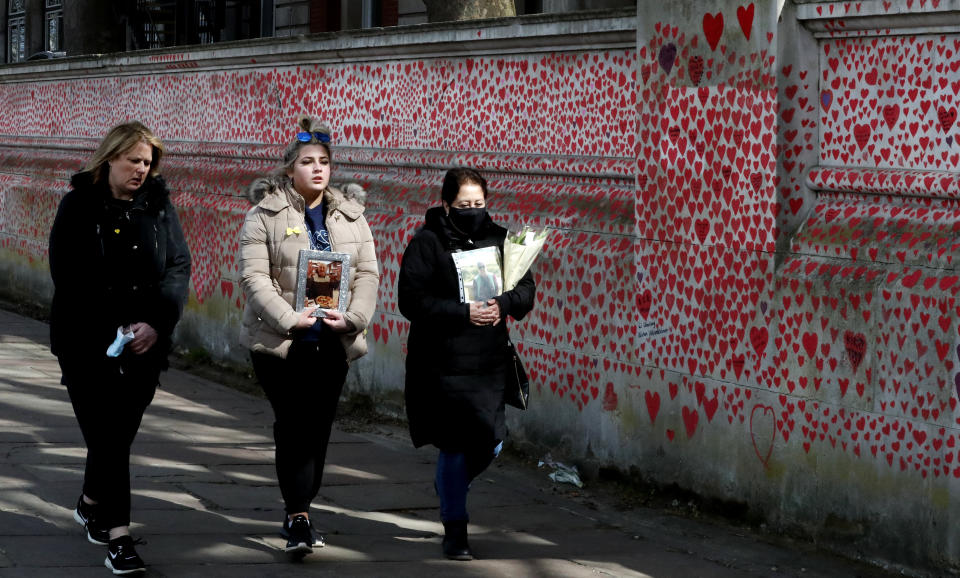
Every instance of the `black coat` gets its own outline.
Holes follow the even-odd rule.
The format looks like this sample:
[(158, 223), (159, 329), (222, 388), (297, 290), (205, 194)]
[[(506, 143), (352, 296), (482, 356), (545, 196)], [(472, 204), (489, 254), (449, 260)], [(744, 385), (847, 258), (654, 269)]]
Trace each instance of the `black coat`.
[[(49, 250), (50, 269), (55, 288), (50, 317), (51, 349), (65, 369), (64, 381), (70, 378), (68, 368), (96, 371), (117, 364), (155, 374), (166, 368), (172, 333), (181, 315), (187, 296), (191, 262), (189, 251), (165, 183), (161, 177), (148, 177), (131, 202), (114, 200), (104, 179), (94, 185), (90, 173), (77, 173), (71, 180), (73, 189), (62, 198), (51, 232)], [(146, 353), (136, 357), (127, 347), (118, 361), (106, 358), (106, 349), (115, 338), (117, 327), (145, 321), (158, 332), (158, 342)]]
[(471, 240), (453, 227), (442, 208), (436, 207), (427, 211), (424, 226), (416, 233), (403, 255), (398, 283), (399, 310), (411, 323), (407, 351), (405, 391), (406, 410), (412, 441), (417, 446), (432, 444), (446, 451), (491, 450), (505, 435), (503, 388), (506, 363), (505, 347), (508, 341), (507, 316), (520, 320), (532, 309), (535, 297), (535, 284), (529, 271), (514, 289), (497, 297), (504, 320), (495, 326), (475, 326), (469, 322), (469, 304), (461, 303), (457, 275), (452, 256), (453, 252), (491, 246), (497, 246), (502, 253), (506, 229), (493, 223), (489, 216)]

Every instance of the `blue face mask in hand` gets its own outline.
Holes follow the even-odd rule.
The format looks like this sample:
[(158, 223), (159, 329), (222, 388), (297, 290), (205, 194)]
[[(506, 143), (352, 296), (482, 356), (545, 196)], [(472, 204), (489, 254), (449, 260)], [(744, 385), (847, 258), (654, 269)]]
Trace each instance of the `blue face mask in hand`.
[(471, 208), (465, 209), (455, 208), (451, 208), (449, 212), (449, 217), (451, 221), (459, 230), (468, 235), (471, 235), (477, 231), (483, 223), (487, 215), (486, 208)]
[(118, 327), (117, 331), (117, 335), (113, 343), (107, 348), (106, 355), (110, 357), (118, 357), (122, 352), (126, 344), (133, 340), (135, 336), (132, 331), (125, 331), (123, 327)]

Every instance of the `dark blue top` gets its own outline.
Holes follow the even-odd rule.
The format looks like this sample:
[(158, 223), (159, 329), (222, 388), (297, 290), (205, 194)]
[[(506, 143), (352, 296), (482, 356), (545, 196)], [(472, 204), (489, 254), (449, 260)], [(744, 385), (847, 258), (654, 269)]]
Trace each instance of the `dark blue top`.
[[(311, 250), (327, 251), (331, 251), (331, 245), (329, 239), (329, 233), (325, 226), (325, 218), (326, 202), (324, 201), (314, 208), (307, 207), (305, 210), (305, 222), (308, 228)], [(314, 324), (299, 338), (303, 341), (315, 342), (321, 340), (321, 335), (330, 329), (319, 317)]]
[(314, 208), (307, 207), (305, 211), (305, 221), (310, 233), (310, 241), (311, 249), (322, 251), (331, 251), (331, 245), (329, 239), (329, 233), (325, 226), (325, 215), (326, 205), (325, 201)]

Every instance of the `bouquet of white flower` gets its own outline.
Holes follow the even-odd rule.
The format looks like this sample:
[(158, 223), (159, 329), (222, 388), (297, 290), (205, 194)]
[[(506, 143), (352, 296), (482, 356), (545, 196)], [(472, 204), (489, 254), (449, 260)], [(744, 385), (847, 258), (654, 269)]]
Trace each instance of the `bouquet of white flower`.
[(503, 291), (508, 291), (514, 288), (529, 269), (544, 245), (549, 232), (546, 228), (536, 228), (525, 226), (518, 232), (511, 231), (507, 235), (504, 243), (503, 268)]

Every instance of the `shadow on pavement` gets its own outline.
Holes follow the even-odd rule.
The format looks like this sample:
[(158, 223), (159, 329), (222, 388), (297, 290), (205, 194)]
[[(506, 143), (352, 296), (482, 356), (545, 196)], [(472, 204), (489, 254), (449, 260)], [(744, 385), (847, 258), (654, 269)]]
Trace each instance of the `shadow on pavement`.
[[(609, 507), (591, 507), (558, 494), (543, 472), (529, 472), (500, 459), (474, 483), (470, 495), (470, 540), (478, 559), (468, 563), (441, 560), (438, 502), (432, 486), (435, 450), (415, 450), (402, 430), (386, 435), (379, 431), (334, 431), (324, 482), (314, 506), (314, 523), (327, 537), (328, 545), (297, 563), (289, 561), (277, 532), (284, 513), (273, 465), (272, 414), (267, 401), (176, 369), (161, 376), (162, 385), (146, 414), (132, 451), (133, 532), (146, 540), (139, 549), (149, 566), (147, 576), (392, 576), (653, 576), (658, 578), (677, 576), (884, 576), (875, 568), (761, 540), (744, 530), (682, 519), (647, 510), (619, 512)], [(59, 384), (59, 366), (46, 347), (47, 330), (44, 324), (0, 310), (0, 468), (0, 576), (105, 576), (104, 548), (89, 544), (71, 515), (82, 485), (85, 450), (65, 388)]]

